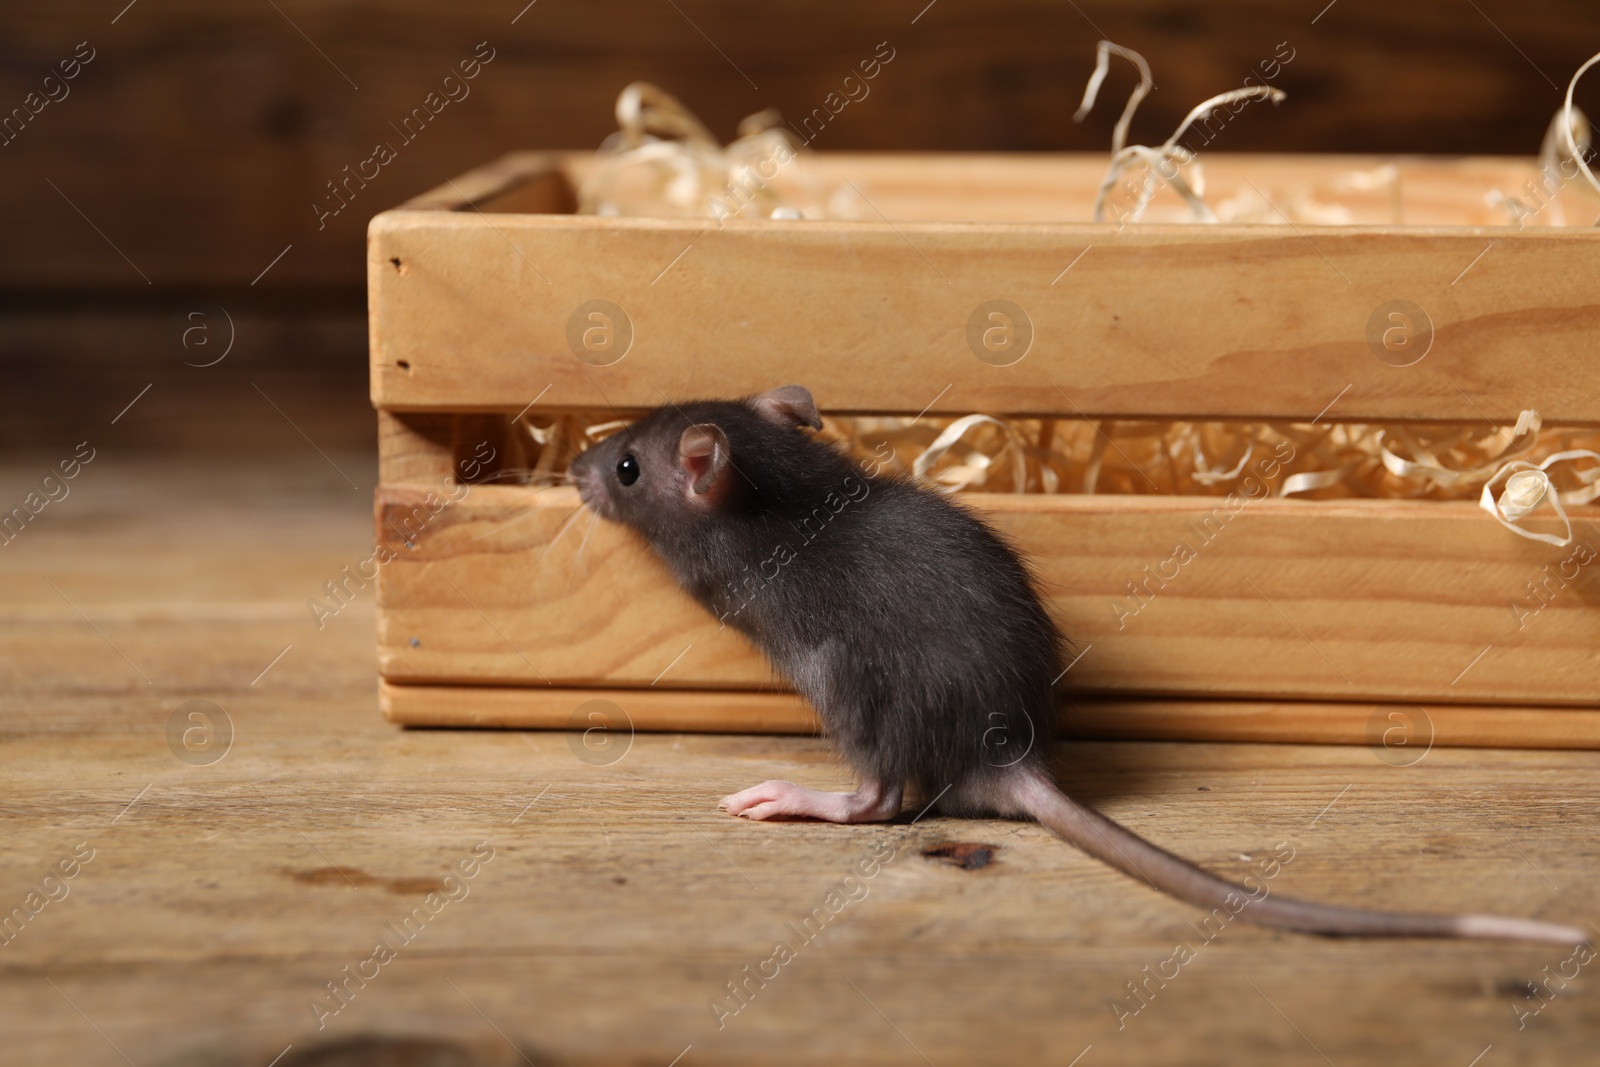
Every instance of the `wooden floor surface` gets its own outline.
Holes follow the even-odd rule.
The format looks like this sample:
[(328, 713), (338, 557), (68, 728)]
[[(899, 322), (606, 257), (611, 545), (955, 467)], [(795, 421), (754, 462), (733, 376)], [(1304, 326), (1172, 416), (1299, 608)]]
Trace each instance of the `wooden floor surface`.
[[(6, 1063), (173, 1067), (317, 1064), (1023, 1064), (1435, 1064), (1451, 1067), (1594, 1063), (1600, 1055), (1600, 962), (1573, 963), (1571, 950), (1528, 945), (1340, 942), (1213, 923), (1074, 852), (1031, 824), (934, 818), (865, 827), (743, 823), (716, 810), (716, 797), (773, 776), (838, 787), (848, 778), (815, 738), (618, 734), (596, 750), (562, 733), (401, 731), (378, 718), (371, 598), (361, 596), (318, 630), (304, 601), (371, 552), (371, 456), (316, 453), (293, 437), (276, 460), (103, 453), (0, 554), (0, 918), (23, 908), (0, 948), (0, 1059)], [(1380, 906), (1491, 911), (1600, 924), (1600, 753), (1437, 749), (1401, 767), (1364, 748), (1091, 742), (1074, 744), (1066, 757), (1079, 795), (1170, 848), (1234, 877), (1293, 851), (1271, 882), (1273, 892)], [(192, 700), (224, 710), (234, 734), (225, 753), (182, 745)], [(0, 507), (22, 500), (53, 455), (0, 467)], [(361, 1056), (363, 1044), (405, 1038), (410, 1050)]]

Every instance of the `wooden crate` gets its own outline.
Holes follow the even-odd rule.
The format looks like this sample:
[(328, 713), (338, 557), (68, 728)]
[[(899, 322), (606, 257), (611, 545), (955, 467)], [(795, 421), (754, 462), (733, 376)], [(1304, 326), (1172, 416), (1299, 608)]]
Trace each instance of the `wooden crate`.
[[(369, 237), (372, 399), (379, 412), (380, 452), (378, 621), (382, 708), (393, 721), (414, 725), (570, 726), (606, 700), (635, 728), (812, 731), (816, 720), (746, 641), (692, 604), (638, 539), (610, 523), (555, 539), (578, 502), (572, 489), (455, 483), (519, 411), (607, 408), (627, 415), (677, 398), (748, 395), (791, 380), (810, 386), (823, 412), (1314, 421), (1511, 421), (1535, 407), (1549, 424), (1599, 426), (1600, 304), (1594, 281), (1600, 233), (1583, 227), (1511, 227), (1486, 192), (1521, 190), (1534, 165), (1513, 159), (1397, 160), (1398, 184), (1355, 201), (1356, 226), (1086, 222), (1104, 157), (817, 155), (819, 173), (853, 182), (876, 217), (863, 221), (727, 221), (593, 217), (571, 213), (586, 155), (513, 154), (372, 220)], [(1079, 648), (1066, 724), (1076, 735), (1600, 747), (1600, 567), (1584, 567), (1530, 620), (1512, 605), (1572, 552), (1514, 536), (1469, 502), (1261, 499), (1233, 508), (1220, 498), (972, 494), (965, 496), (1034, 557), (1052, 608)], [(1376, 158), (1217, 156), (1206, 163), (1212, 201), (1245, 187), (1279, 188), (1379, 166)], [(1026, 358), (1002, 367), (977, 359), (966, 338), (973, 311), (993, 299), (1019, 305), (1033, 328)], [(1183, 540), (1220, 531), (1134, 615), (1112, 608)], [(1421, 309), (1426, 357), (1403, 367), (1377, 341), (1397, 300)], [(570, 325), (599, 302), (628, 343), (622, 359), (576, 355)], [(1600, 546), (1600, 508), (1577, 509), (1577, 538)], [(1600, 201), (1569, 189), (1566, 209), (1596, 214)]]

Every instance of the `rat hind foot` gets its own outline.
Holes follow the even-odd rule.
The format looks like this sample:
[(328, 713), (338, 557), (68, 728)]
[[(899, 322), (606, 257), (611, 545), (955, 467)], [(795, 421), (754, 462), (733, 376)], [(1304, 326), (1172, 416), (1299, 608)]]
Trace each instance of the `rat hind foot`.
[(901, 788), (891, 788), (881, 782), (864, 782), (852, 793), (822, 792), (783, 781), (769, 781), (723, 798), (718, 804), (733, 815), (760, 820), (785, 816), (817, 819), (837, 823), (856, 823), (882, 821), (894, 817), (900, 810)]

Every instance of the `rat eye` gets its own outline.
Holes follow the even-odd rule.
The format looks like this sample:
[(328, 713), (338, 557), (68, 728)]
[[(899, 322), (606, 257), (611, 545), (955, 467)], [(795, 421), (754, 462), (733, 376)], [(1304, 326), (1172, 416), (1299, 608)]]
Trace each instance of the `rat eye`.
[(636, 482), (640, 474), (640, 467), (634, 455), (628, 453), (618, 464), (616, 469), (618, 480), (625, 486), (630, 486)]

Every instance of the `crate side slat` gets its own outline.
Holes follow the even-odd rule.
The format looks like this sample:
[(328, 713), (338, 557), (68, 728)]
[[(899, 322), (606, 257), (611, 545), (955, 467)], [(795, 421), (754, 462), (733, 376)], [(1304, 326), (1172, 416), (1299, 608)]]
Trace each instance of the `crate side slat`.
[[(1512, 420), (1531, 407), (1552, 423), (1599, 424), (1588, 371), (1600, 357), (1600, 300), (1591, 279), (1600, 233), (1576, 230), (1326, 228), (1231, 226), (781, 222), (712, 224), (687, 221), (409, 211), (385, 213), (372, 225), (372, 395), (376, 406), (393, 410), (518, 410), (538, 396), (544, 406), (643, 408), (697, 395), (739, 395), (795, 379), (809, 386), (826, 411), (975, 412), (1072, 416), (1313, 420), (1327, 408), (1343, 420)], [(980, 306), (995, 299), (1022, 307), (1034, 336), (1026, 356), (1008, 367), (981, 361), (968, 339)], [(579, 308), (597, 299), (619, 307), (632, 342), (621, 360), (580, 359), (569, 339)], [(1381, 346), (1393, 312), (1404, 314), (1425, 356), (1410, 366)]]
[[(1066, 738), (1169, 740), (1367, 745), (1397, 766), (1418, 763), (1432, 747), (1600, 748), (1600, 711), (1527, 707), (1475, 707), (1462, 705), (1194, 700), (1111, 700), (1087, 698), (1063, 704), (1061, 727)], [(811, 708), (794, 693), (690, 692), (658, 690), (414, 685), (380, 683), (380, 706), (389, 721), (410, 726), (604, 730), (601, 736), (584, 735), (593, 752), (624, 752), (634, 732), (714, 732), (771, 734), (814, 734), (821, 726)]]
[[(1048, 602), (1082, 655), (1070, 670), (1072, 686), (1107, 693), (1269, 699), (1386, 700), (1593, 706), (1600, 665), (1600, 561), (1561, 567), (1575, 552), (1516, 538), (1470, 504), (1399, 501), (1305, 501), (1131, 497), (971, 495), (962, 497), (1018, 542), (1035, 563)], [(633, 534), (581, 511), (573, 490), (474, 486), (458, 504), (402, 486), (379, 489), (380, 531), (396, 556), (378, 576), (380, 673), (393, 682), (729, 689), (783, 688), (745, 638), (718, 623), (675, 588), (665, 568)], [(1578, 537), (1596, 547), (1593, 508), (1581, 510)]]

